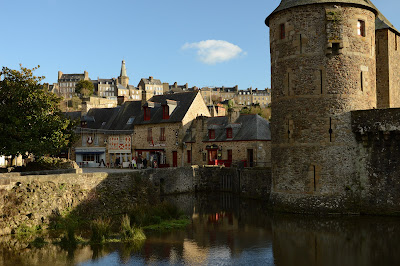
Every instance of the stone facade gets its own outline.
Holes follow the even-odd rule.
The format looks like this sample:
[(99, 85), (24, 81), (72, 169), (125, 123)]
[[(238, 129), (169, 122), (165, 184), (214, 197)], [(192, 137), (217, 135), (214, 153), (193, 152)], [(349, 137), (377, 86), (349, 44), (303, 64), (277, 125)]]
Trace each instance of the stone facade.
[(398, 74), (400, 70), (400, 38), (398, 33), (390, 29), (381, 29), (376, 31), (376, 50), (377, 72), (377, 90), (378, 108), (396, 108), (400, 107), (400, 78)]
[[(270, 28), (272, 95), (272, 110), (273, 114), (271, 123), (272, 139), (272, 165), (273, 185), (271, 202), (276, 209), (296, 211), (329, 212), (351, 211), (355, 198), (346, 189), (346, 184), (357, 179), (357, 170), (354, 165), (357, 144), (351, 132), (351, 118), (350, 111), (376, 108), (375, 14), (371, 9), (339, 3), (322, 3), (313, 5), (299, 5), (273, 13), (266, 21)], [(364, 24), (364, 34), (358, 35), (358, 24), (361, 20)]]

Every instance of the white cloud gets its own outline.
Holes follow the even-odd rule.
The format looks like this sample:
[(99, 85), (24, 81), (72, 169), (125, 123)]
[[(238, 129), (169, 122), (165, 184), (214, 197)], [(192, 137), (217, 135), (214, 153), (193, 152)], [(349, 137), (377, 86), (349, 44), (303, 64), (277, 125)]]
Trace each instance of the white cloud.
[(205, 40), (207, 41), (202, 41), (194, 43), (187, 43), (182, 46), (182, 49), (197, 49), (197, 54), (199, 58), (202, 62), (210, 65), (223, 62), (228, 61), (237, 57), (241, 55), (246, 55), (239, 46), (233, 44), (226, 41), (220, 40)]

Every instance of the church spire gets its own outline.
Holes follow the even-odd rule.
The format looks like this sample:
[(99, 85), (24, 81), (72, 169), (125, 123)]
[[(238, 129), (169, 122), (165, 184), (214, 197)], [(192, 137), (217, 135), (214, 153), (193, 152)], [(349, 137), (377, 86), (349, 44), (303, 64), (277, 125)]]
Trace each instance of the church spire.
[(120, 75), (117, 80), (119, 84), (120, 84), (126, 88), (128, 87), (129, 81), (129, 77), (127, 75), (125, 63), (125, 60), (122, 60), (121, 70)]
[(120, 77), (127, 77), (125, 62), (125, 60), (122, 60), (122, 64), (121, 68)]

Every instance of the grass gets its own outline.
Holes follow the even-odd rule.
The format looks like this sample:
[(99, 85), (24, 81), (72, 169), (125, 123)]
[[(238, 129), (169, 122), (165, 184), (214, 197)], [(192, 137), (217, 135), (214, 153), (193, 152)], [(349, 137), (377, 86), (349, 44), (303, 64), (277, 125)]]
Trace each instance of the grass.
[(169, 231), (173, 230), (182, 229), (186, 228), (191, 222), (189, 218), (183, 218), (181, 219), (164, 221), (158, 224), (148, 225), (143, 227), (143, 228), (146, 232), (147, 230), (152, 231)]
[(146, 237), (142, 229), (133, 225), (131, 225), (130, 219), (128, 215), (124, 215), (122, 219), (121, 228), (121, 238), (125, 241), (142, 241), (146, 239)]

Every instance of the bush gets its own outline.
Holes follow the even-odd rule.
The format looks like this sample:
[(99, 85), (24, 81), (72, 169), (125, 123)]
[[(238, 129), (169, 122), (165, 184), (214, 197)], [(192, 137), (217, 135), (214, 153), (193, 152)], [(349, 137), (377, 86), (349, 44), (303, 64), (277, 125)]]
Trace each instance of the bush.
[(108, 237), (110, 233), (111, 227), (110, 225), (111, 223), (110, 219), (103, 219), (99, 218), (99, 219), (94, 220), (91, 225), (92, 234), (91, 239), (92, 242), (97, 243), (103, 243)]
[(121, 228), (121, 238), (126, 241), (142, 241), (146, 239), (146, 237), (142, 229), (131, 225), (129, 216), (128, 215), (124, 215), (122, 219)]

